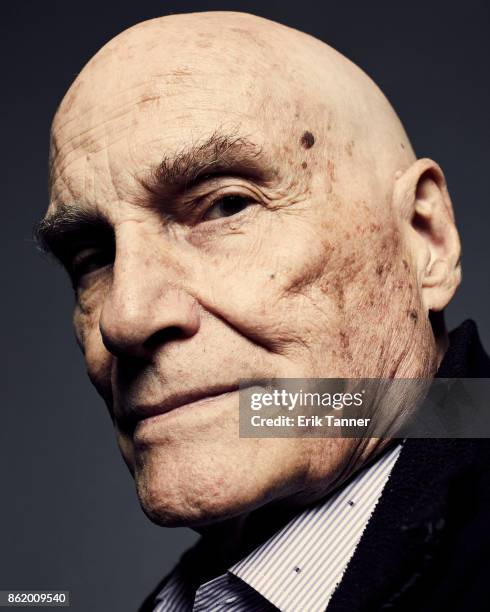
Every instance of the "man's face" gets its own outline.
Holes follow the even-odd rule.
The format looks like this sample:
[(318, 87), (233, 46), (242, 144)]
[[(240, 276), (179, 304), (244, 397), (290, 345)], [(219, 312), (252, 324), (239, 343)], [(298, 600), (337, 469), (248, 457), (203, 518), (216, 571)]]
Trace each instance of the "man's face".
[(212, 43), (201, 35), (199, 57), (184, 46), (176, 59), (163, 62), (145, 46), (116, 44), (81, 75), (62, 105), (54, 124), (50, 214), (59, 214), (52, 246), (68, 268), (76, 289), (74, 328), (86, 359), (89, 376), (107, 403), (124, 458), (133, 474), (144, 511), (158, 523), (199, 525), (246, 512), (272, 500), (305, 500), (323, 494), (356, 451), (359, 440), (241, 439), (238, 435), (238, 383), (243, 378), (410, 376), (425, 373), (431, 348), (412, 269), (395, 217), (389, 212), (390, 186), (380, 185), (362, 146), (335, 124), (336, 110), (302, 102), (294, 96), (294, 75), (286, 88), (279, 69), (272, 85), (255, 45), (242, 58), (234, 48), (225, 56), (206, 47)]

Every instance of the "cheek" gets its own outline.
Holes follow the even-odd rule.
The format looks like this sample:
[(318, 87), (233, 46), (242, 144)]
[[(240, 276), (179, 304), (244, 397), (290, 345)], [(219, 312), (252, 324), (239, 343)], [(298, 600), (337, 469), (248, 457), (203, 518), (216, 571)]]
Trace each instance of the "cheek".
[[(342, 310), (342, 324), (338, 331), (336, 351), (340, 354), (347, 367), (345, 377), (409, 377), (424, 376), (431, 372), (431, 327), (417, 291), (417, 282), (400, 238), (397, 228), (384, 227), (379, 223), (371, 223), (362, 229), (363, 244), (370, 248), (356, 246), (352, 240), (346, 240), (346, 247), (351, 246), (352, 253), (352, 265), (345, 259), (346, 266), (338, 272), (342, 275), (342, 291), (337, 293), (341, 297), (338, 308)], [(364, 262), (362, 268), (356, 269), (357, 261)]]
[(83, 308), (77, 307), (74, 313), (73, 322), (77, 339), (84, 355), (88, 375), (92, 383), (108, 405), (110, 407), (112, 403), (111, 378), (112, 360), (110, 353), (105, 349), (99, 329), (99, 321), (100, 309), (94, 305), (90, 308), (85, 307)]
[(326, 238), (322, 230), (315, 221), (289, 212), (269, 213), (276, 216), (265, 225), (258, 225), (245, 235), (233, 237), (215, 244), (212, 252), (205, 253), (201, 279), (196, 279), (196, 285), (207, 288), (201, 291), (203, 303), (233, 325), (243, 334), (280, 352), (286, 352), (293, 347), (304, 345), (311, 335), (317, 333), (320, 318), (324, 324), (326, 319), (333, 310), (328, 304), (329, 297), (323, 294), (320, 310), (316, 296), (312, 299), (312, 293), (330, 267), (335, 267), (335, 248)]

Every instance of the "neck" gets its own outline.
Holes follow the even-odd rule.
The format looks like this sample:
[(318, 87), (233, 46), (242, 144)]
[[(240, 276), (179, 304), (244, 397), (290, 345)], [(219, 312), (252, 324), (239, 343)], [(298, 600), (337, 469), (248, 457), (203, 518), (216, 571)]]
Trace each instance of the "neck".
[(214, 557), (224, 569), (244, 558), (289, 522), (299, 511), (298, 507), (286, 505), (276, 502), (272, 502), (248, 513), (196, 529), (202, 536), (202, 545), (212, 552)]

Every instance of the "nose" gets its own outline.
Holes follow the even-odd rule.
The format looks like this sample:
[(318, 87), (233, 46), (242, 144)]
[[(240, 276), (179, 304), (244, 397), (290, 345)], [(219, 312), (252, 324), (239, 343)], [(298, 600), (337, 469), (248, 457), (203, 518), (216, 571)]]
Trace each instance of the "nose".
[(100, 331), (105, 346), (109, 352), (118, 357), (150, 359), (156, 349), (169, 341), (181, 338), (187, 338), (197, 333), (200, 325), (199, 307), (195, 298), (188, 293), (178, 281), (178, 270), (175, 263), (150, 256), (145, 245), (136, 250), (134, 243), (125, 251), (123, 247), (118, 250), (114, 264), (112, 284), (105, 298), (99, 320)]

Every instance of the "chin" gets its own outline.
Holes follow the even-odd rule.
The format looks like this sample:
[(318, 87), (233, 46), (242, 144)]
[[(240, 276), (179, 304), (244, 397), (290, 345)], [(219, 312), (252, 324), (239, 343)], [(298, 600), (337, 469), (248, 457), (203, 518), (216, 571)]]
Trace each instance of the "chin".
[(200, 454), (195, 449), (184, 457), (177, 448), (174, 453), (154, 451), (141, 456), (136, 456), (134, 475), (138, 497), (142, 508), (147, 517), (156, 524), (167, 527), (189, 527), (194, 528), (220, 522), (248, 512), (268, 502), (271, 498), (271, 489), (266, 478), (261, 480), (263, 474), (243, 468), (248, 464), (244, 458), (235, 457), (235, 462), (227, 461), (226, 453), (217, 454), (212, 452)]
[(162, 492), (152, 492), (149, 496), (147, 490), (140, 493), (138, 488), (138, 495), (141, 507), (148, 519), (158, 526), (171, 528), (178, 527), (186, 527), (196, 529), (224, 521), (235, 516), (242, 514), (244, 510), (231, 500), (221, 506), (214, 504), (208, 504), (208, 500), (204, 499), (186, 500), (184, 505), (180, 499), (174, 499)]

